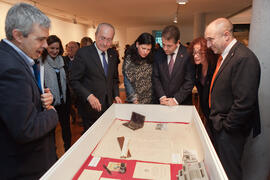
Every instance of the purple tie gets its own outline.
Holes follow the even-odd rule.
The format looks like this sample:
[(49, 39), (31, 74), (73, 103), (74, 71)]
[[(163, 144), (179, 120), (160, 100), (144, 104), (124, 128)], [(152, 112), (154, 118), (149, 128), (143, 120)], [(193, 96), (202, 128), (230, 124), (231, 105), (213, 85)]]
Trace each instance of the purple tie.
[(171, 75), (173, 68), (174, 64), (174, 60), (173, 57), (174, 53), (173, 53), (170, 55), (171, 57), (168, 67), (169, 65), (169, 75)]
[(104, 72), (107, 77), (108, 69), (108, 64), (106, 60), (105, 53), (105, 52), (100, 53), (102, 54), (102, 58), (104, 71)]

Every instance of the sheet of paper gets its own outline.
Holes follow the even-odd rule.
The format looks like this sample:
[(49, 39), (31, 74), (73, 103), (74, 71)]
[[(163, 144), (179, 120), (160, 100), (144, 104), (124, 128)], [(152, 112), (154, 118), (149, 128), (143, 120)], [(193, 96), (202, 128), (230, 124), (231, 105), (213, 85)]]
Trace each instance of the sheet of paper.
[(161, 135), (157, 133), (156, 136), (151, 136), (151, 133), (145, 133), (144, 132), (145, 136), (139, 136), (135, 138), (134, 137), (130, 143), (130, 150), (133, 155), (132, 157), (135, 159), (139, 159), (145, 161), (161, 162), (166, 163), (170, 163), (171, 161), (172, 144), (166, 137)]
[(78, 179), (79, 180), (90, 180), (88, 179), (95, 180), (99, 180), (100, 177), (102, 173), (102, 171), (91, 170), (85, 169), (82, 173)]
[(195, 132), (195, 129), (189, 124), (165, 123), (167, 125), (158, 125), (158, 129), (160, 128), (161, 130), (157, 130), (157, 124), (163, 124), (161, 123), (151, 123), (145, 122), (143, 128), (134, 131), (122, 125), (125, 122), (116, 120), (103, 138), (96, 149), (92, 155), (97, 156), (112, 158), (120, 158), (121, 154), (121, 149), (118, 142), (117, 138), (122, 136), (126, 137), (130, 137), (129, 150), (132, 156), (127, 160), (138, 160), (155, 162), (166, 163), (172, 163), (172, 154), (182, 154), (183, 149), (195, 149), (198, 153), (198, 160), (201, 161), (203, 156), (202, 152), (203, 152), (201, 144), (200, 139)]
[(170, 174), (170, 165), (165, 164), (161, 164), (147, 163), (137, 162), (135, 168), (133, 176), (133, 178), (147, 179), (164, 180), (169, 180), (171, 179)]
[(88, 166), (92, 167), (96, 167), (98, 164), (101, 158), (99, 157), (93, 157)]
[(172, 163), (175, 164), (182, 164), (182, 155), (179, 153), (173, 153), (172, 156)]

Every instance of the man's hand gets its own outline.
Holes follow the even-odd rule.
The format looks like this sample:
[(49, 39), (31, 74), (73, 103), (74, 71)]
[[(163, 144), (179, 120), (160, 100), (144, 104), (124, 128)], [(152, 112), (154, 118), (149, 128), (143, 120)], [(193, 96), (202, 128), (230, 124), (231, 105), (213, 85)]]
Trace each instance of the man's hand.
[(133, 104), (139, 104), (138, 100), (136, 99), (134, 99), (133, 102)]
[(53, 107), (55, 106), (50, 105), (45, 109), (48, 110), (52, 109), (56, 111), (57, 110)]
[(119, 104), (122, 104), (122, 101), (119, 96), (116, 96), (115, 98), (115, 102)]
[(53, 97), (52, 93), (51, 93), (49, 88), (45, 88), (47, 89), (44, 89), (44, 93), (41, 95), (41, 99), (43, 108), (47, 109), (48, 110), (52, 108), (50, 107), (53, 101)]
[(166, 96), (162, 96), (164, 97), (160, 98), (160, 103), (161, 105), (172, 106), (179, 105), (175, 102), (174, 98), (167, 98)]
[(92, 94), (90, 94), (87, 99), (90, 104), (92, 108), (99, 112), (102, 110), (102, 107), (98, 99)]
[(175, 102), (174, 98), (168, 98), (168, 106), (172, 106), (179, 105)]
[(160, 98), (160, 104), (163, 105), (168, 105), (168, 98), (166, 96), (162, 96), (164, 97)]

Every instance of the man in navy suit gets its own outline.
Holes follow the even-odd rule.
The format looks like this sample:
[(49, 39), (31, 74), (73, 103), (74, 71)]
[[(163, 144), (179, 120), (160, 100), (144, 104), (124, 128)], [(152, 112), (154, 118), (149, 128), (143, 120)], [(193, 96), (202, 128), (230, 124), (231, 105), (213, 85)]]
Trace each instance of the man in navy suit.
[(218, 18), (208, 25), (205, 31), (205, 37), (207, 40), (207, 45), (217, 54), (221, 55), (217, 63), (216, 70), (212, 79), (209, 97), (210, 97), (209, 101), (210, 113), (209, 118), (213, 125), (213, 135), (215, 148), (229, 179), (232, 180), (241, 180), (242, 178), (241, 160), (246, 140), (252, 129), (254, 137), (260, 134), (260, 120), (258, 100), (258, 91), (260, 80), (260, 65), (257, 58), (253, 52), (234, 38), (233, 33), (233, 25), (228, 19), (222, 18)]
[(41, 11), (34, 7), (24, 3), (14, 5), (8, 12), (5, 24), (6, 35), (7, 39), (2, 40), (0, 43), (0, 121), (0, 179), (38, 179), (53, 165), (57, 158), (55, 149), (54, 130), (58, 122), (57, 113), (51, 105), (53, 99), (49, 89), (45, 89), (45, 93), (41, 95), (42, 91), (38, 85), (33, 66), (35, 63), (34, 59), (38, 58), (43, 50), (47, 46), (46, 39), (49, 33), (50, 21)]
[(110, 48), (111, 47), (115, 31), (113, 25), (106, 23), (102, 23), (98, 25), (95, 35), (96, 42), (94, 44), (79, 49), (75, 57), (75, 59), (71, 67), (70, 78), (70, 82), (71, 86), (77, 95), (80, 102), (78, 102), (83, 121), (84, 131), (86, 131), (109, 107), (114, 101), (117, 103), (121, 103), (121, 99), (119, 97), (119, 89), (118, 85), (119, 81), (118, 76), (118, 63), (119, 59), (116, 51)]
[(195, 71), (194, 66), (191, 62), (189, 53), (187, 51), (186, 47), (180, 43), (180, 32), (178, 28), (173, 25), (169, 26), (165, 27), (162, 33), (162, 39), (163, 49), (158, 50), (155, 55), (154, 63), (153, 76), (153, 83), (155, 92), (159, 100), (160, 104), (165, 105), (171, 106), (176, 105), (192, 105), (192, 91), (194, 84), (194, 77)]

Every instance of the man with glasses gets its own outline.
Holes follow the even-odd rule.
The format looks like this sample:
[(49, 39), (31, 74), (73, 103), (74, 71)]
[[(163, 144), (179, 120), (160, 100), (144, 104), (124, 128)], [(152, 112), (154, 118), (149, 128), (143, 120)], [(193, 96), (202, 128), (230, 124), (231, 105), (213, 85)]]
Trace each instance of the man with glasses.
[(77, 95), (79, 99), (79, 106), (83, 121), (84, 131), (85, 131), (105, 112), (114, 101), (117, 103), (121, 103), (121, 99), (119, 97), (119, 89), (118, 85), (119, 81), (118, 76), (118, 62), (119, 60), (116, 52), (112, 49), (110, 49), (113, 39), (115, 32), (114, 27), (110, 24), (106, 23), (102, 23), (98, 25), (95, 35), (96, 42), (89, 46), (79, 49), (75, 57), (74, 62), (71, 67), (70, 78), (70, 82), (71, 86)]
[(158, 50), (155, 56), (154, 62), (153, 77), (153, 82), (154, 88), (156, 95), (159, 100), (160, 104), (169, 106), (180, 105), (192, 105), (192, 91), (194, 84), (194, 74), (195, 72), (194, 67), (191, 62), (189, 53), (187, 52), (187, 48), (180, 43), (180, 33), (178, 28), (173, 25), (165, 27), (162, 33), (162, 39), (163, 49)]
[(76, 53), (80, 47), (78, 43), (79, 42), (71, 41), (66, 45), (66, 49), (67, 53), (66, 56), (63, 56), (64, 63), (65, 65), (64, 67), (66, 75), (67, 83), (67, 90), (66, 95), (67, 93), (67, 98), (66, 103), (68, 108), (67, 111), (67, 116), (72, 118), (72, 123), (74, 124), (76, 120), (76, 114), (77, 102), (76, 95), (72, 90), (70, 87), (70, 69)]

